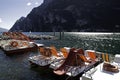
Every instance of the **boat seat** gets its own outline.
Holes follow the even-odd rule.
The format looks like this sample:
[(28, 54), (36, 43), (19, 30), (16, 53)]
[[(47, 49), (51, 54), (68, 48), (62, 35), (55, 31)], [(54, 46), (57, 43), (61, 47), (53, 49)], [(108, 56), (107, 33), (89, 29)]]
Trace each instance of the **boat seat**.
[(62, 53), (65, 59), (66, 57), (67, 59), (68, 53), (68, 52), (65, 48), (61, 48), (60, 50)]
[(86, 58), (84, 55), (81, 54), (79, 55), (81, 60), (85, 62), (91, 63), (92, 61), (91, 60)]
[(89, 56), (91, 60), (95, 61), (96, 57), (95, 52), (88, 52), (88, 56)]
[(58, 53), (55, 47), (53, 46), (51, 46), (50, 49), (53, 56), (59, 57), (58, 54)]
[(102, 53), (102, 60), (107, 62), (111, 62), (110, 61), (108, 53)]
[(51, 55), (51, 53), (50, 48), (44, 47), (39, 47), (39, 51), (41, 54), (42, 55), (48, 57), (52, 56)]

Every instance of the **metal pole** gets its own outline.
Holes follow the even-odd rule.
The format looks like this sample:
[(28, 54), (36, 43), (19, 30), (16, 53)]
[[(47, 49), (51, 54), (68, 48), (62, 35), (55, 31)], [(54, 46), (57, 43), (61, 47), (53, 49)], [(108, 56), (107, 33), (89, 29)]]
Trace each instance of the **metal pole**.
[(60, 32), (60, 41), (62, 36), (61, 34), (61, 30)]

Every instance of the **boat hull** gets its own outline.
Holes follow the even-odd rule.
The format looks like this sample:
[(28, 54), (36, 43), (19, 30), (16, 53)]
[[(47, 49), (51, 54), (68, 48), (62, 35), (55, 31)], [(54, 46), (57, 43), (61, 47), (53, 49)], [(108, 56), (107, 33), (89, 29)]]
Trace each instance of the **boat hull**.
[(20, 54), (32, 51), (37, 51), (38, 50), (38, 46), (34, 45), (36, 46), (24, 48), (20, 49), (12, 50), (8, 50), (2, 49), (6, 55), (11, 56), (11, 55)]
[(42, 68), (47, 69), (49, 68), (50, 64), (43, 66), (37, 65), (39, 64), (34, 63), (31, 61), (29, 61), (29, 62), (32, 68), (33, 67), (38, 67)]

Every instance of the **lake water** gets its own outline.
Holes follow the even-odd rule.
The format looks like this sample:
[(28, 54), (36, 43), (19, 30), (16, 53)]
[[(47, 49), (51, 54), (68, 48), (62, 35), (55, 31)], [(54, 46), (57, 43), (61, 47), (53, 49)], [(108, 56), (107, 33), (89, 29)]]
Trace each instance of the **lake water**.
[[(65, 32), (60, 41), (59, 37), (60, 33), (56, 33), (56, 37), (59, 39), (53, 40), (35, 40), (35, 42), (43, 44), (45, 44), (45, 46), (49, 46), (54, 45), (59, 51), (59, 48), (64, 47), (68, 47), (83, 48), (84, 50), (89, 49), (90, 49), (106, 53), (113, 54), (120, 54), (120, 33), (87, 33), (69, 32)], [(2, 50), (0, 50), (0, 80), (57, 80), (64, 80), (66, 79), (61, 79), (58, 77), (48, 74), (45, 73), (39, 70), (35, 69), (31, 69), (30, 65), (28, 61), (28, 59), (31, 55), (32, 56), (40, 54), (36, 51), (37, 52), (30, 52), (19, 55), (10, 56), (6, 56)], [(53, 33), (39, 33), (33, 32), (35, 33), (31, 33), (31, 34), (41, 35), (42, 34), (46, 34), (53, 35)], [(30, 33), (29, 33), (25, 33), (25, 34), (30, 35)]]

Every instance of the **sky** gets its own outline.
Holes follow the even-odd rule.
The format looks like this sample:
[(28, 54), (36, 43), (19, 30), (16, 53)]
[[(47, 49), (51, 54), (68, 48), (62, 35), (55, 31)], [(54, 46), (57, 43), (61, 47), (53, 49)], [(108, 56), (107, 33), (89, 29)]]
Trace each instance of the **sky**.
[(43, 2), (43, 0), (0, 0), (0, 28), (4, 28), (9, 30), (14, 24), (16, 21), (17, 20), (21, 17), (23, 16), (26, 17), (34, 7), (36, 7), (42, 4)]

